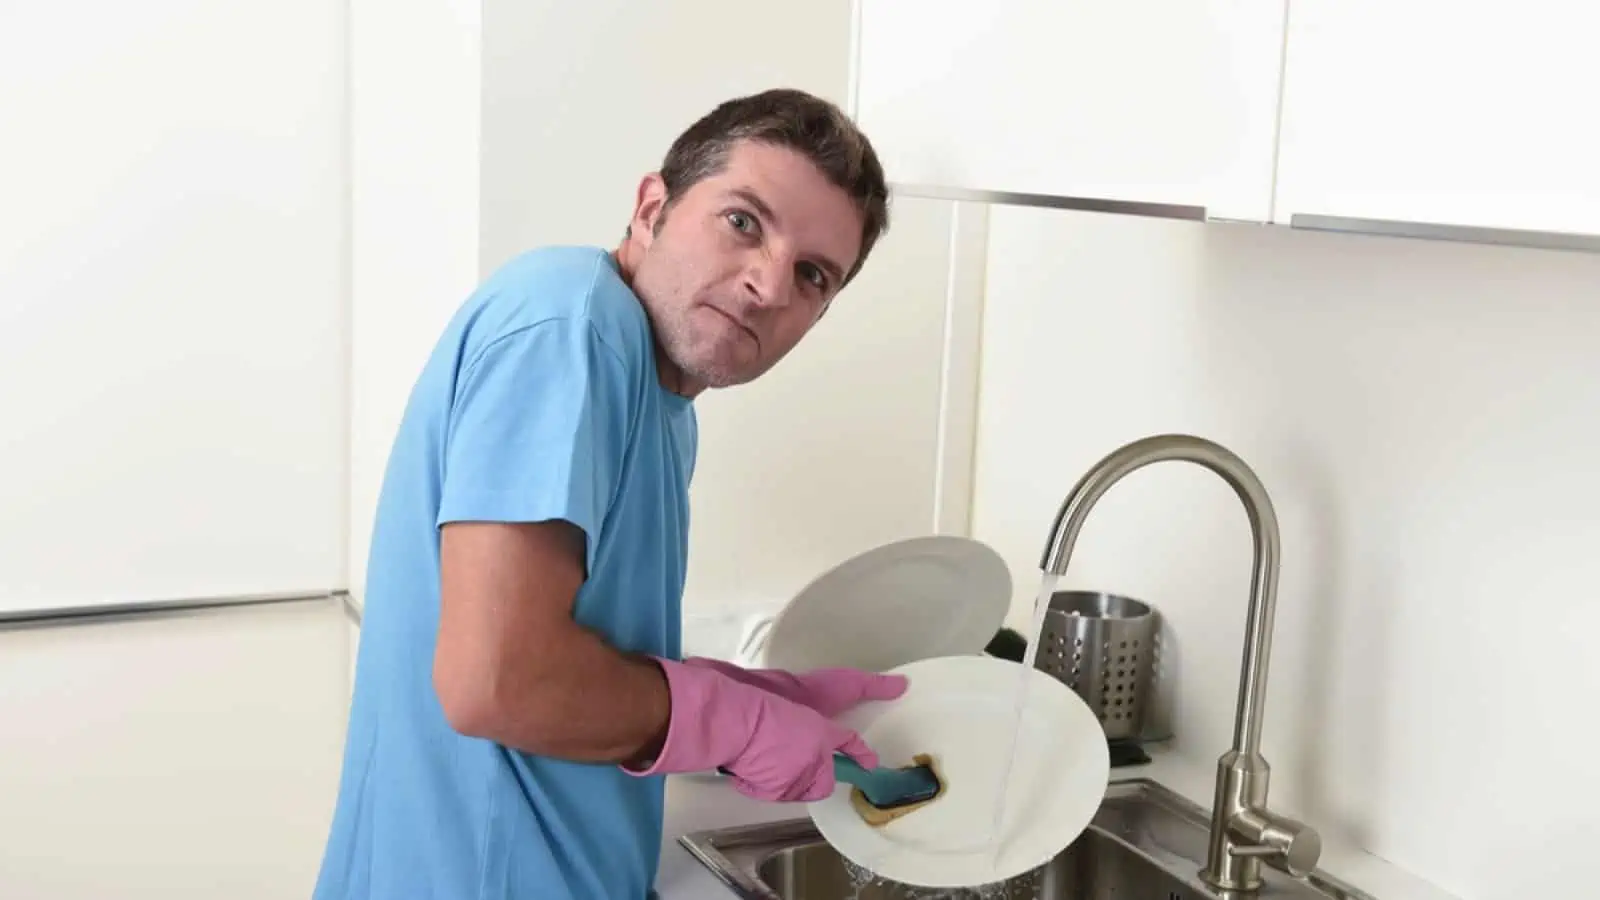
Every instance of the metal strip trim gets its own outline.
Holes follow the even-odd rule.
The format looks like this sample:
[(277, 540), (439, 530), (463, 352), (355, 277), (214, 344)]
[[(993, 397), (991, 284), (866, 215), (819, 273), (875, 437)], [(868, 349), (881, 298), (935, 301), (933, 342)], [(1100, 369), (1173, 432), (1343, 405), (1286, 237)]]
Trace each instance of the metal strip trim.
[(128, 602), (88, 606), (16, 611), (0, 611), (0, 631), (110, 621), (123, 621), (164, 616), (189, 612), (297, 602), (322, 601), (348, 596), (341, 590), (309, 591)]
[(1202, 206), (1158, 203), (1101, 198), (1078, 197), (916, 184), (892, 183), (890, 187), (892, 196), (1014, 206), (1123, 214), (1204, 222), (1207, 218), (1206, 208)]
[(363, 615), (362, 606), (355, 601), (353, 595), (348, 592), (343, 591), (339, 593), (343, 610), (350, 622), (359, 627), (362, 623)]
[(1436, 223), (1297, 213), (1290, 217), (1290, 227), (1301, 230), (1409, 238), (1583, 252), (1600, 252), (1600, 235), (1446, 224)]

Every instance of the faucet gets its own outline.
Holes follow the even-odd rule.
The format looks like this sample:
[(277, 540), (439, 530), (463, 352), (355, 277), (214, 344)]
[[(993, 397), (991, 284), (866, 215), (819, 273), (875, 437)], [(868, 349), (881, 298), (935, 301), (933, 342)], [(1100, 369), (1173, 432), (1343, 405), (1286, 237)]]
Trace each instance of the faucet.
[(1134, 441), (1105, 456), (1075, 485), (1060, 506), (1040, 565), (1046, 574), (1065, 576), (1072, 550), (1090, 509), (1114, 484), (1133, 471), (1156, 461), (1186, 461), (1205, 467), (1220, 476), (1235, 491), (1247, 510), (1254, 546), (1253, 567), (1232, 747), (1219, 758), (1206, 864), (1198, 874), (1205, 883), (1223, 892), (1254, 892), (1262, 886), (1260, 864), (1263, 860), (1299, 879), (1313, 872), (1321, 853), (1320, 835), (1309, 826), (1266, 809), (1270, 768), (1259, 749), (1278, 578), (1279, 530), (1275, 512), (1266, 490), (1250, 467), (1228, 449), (1208, 440), (1185, 434), (1162, 434)]

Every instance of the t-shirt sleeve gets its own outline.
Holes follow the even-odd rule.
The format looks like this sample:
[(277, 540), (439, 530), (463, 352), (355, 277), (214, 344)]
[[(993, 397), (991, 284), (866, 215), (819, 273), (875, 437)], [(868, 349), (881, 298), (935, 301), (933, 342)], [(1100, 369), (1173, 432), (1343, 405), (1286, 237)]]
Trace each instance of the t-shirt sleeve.
[(630, 379), (622, 358), (583, 320), (551, 319), (496, 339), (469, 363), (457, 383), (446, 441), (438, 525), (456, 521), (533, 522), (563, 519), (581, 528), (587, 537), (587, 571), (594, 571), (594, 556), (607, 510), (617, 489), (633, 407)]

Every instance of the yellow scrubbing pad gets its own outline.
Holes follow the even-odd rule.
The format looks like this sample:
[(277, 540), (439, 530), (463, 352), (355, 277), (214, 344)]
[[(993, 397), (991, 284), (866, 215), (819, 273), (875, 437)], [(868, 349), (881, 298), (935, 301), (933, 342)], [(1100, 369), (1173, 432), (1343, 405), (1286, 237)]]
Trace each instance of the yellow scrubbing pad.
[(916, 810), (920, 809), (942, 796), (945, 788), (945, 782), (932, 757), (927, 754), (918, 754), (913, 756), (913, 765), (923, 766), (928, 769), (938, 783), (938, 790), (934, 795), (923, 800), (891, 808), (881, 808), (872, 804), (859, 788), (853, 788), (850, 797), (852, 806), (866, 823), (874, 827), (881, 827)]

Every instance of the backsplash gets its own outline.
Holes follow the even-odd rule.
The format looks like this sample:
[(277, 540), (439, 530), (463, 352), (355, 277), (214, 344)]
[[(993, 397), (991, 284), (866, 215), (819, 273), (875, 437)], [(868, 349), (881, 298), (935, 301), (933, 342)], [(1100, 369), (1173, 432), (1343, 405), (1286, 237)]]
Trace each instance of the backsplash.
[[(1281, 524), (1282, 564), (1262, 750), (1273, 767), (1271, 806), (1398, 864), (1468, 900), (1497, 900), (1567, 893), (1597, 835), (1590, 811), (1569, 798), (1600, 796), (1600, 773), (1590, 761), (1600, 730), (1591, 709), (1600, 684), (1593, 644), (1600, 612), (1600, 256), (1019, 209), (992, 212), (972, 534), (1005, 554), (1017, 583), (1010, 625), (1026, 628), (1044, 542), (1061, 497), (1095, 461), (1121, 444), (1156, 432), (1185, 431), (1215, 440), (1242, 456), (1268, 486)], [(1063, 585), (1121, 592), (1157, 605), (1169, 627), (1176, 687), (1169, 704), (1177, 752), (1208, 773), (1231, 740), (1251, 568), (1251, 541), (1243, 506), (1219, 477), (1192, 464), (1158, 464), (1127, 477), (1091, 513)]]

